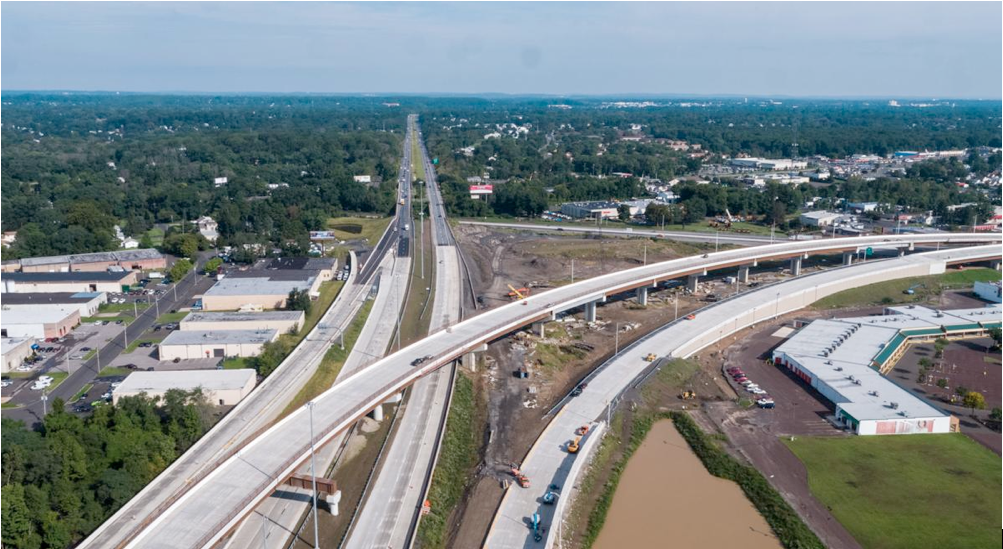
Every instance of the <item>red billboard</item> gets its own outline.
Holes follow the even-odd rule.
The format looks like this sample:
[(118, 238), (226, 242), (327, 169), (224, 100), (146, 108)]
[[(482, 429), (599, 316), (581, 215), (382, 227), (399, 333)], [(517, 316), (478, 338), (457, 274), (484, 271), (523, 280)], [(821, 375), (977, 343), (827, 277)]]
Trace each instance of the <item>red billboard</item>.
[(493, 194), (493, 185), (470, 185), (470, 195), (485, 194)]

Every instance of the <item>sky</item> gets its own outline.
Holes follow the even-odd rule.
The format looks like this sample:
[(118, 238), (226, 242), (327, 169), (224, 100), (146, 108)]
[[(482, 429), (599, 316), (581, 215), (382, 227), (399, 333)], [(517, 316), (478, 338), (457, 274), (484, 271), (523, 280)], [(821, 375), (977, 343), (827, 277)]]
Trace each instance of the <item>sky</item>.
[(4, 90), (82, 90), (157, 92), (406, 93), (601, 95), (710, 95), (1000, 99), (1003, 93), (1003, 5), (999, 2), (791, 3), (423, 3), (275, 3), (3, 2), (0, 6), (0, 87)]

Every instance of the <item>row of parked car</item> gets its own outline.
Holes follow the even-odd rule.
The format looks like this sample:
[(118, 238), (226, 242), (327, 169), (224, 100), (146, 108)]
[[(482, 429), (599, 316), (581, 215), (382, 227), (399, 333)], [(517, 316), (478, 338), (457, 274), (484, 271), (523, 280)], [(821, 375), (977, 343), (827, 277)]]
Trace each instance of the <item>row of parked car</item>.
[(345, 265), (343, 269), (336, 274), (336, 280), (340, 281), (347, 280), (349, 276), (350, 270), (350, 265)]
[(756, 404), (761, 408), (770, 409), (775, 407), (775, 402), (771, 396), (763, 389), (756, 384), (745, 375), (744, 371), (737, 367), (732, 367), (727, 369), (727, 373), (732, 376), (735, 382), (753, 395), (756, 400)]

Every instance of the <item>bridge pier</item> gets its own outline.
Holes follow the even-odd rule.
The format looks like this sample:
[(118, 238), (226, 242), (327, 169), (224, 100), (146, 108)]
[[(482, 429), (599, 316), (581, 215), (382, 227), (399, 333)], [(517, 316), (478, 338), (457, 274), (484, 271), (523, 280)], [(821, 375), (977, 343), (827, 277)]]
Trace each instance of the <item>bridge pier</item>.
[[(485, 352), (488, 350), (487, 344), (482, 344), (481, 346), (466, 353), (460, 358), (460, 365), (468, 369), (472, 372), (476, 372), (478, 354)], [(543, 323), (541, 321), (540, 325), (542, 330)]]
[(395, 404), (401, 402), (403, 398), (403, 392), (397, 392), (384, 401), (384, 404)]
[(637, 299), (638, 303), (642, 306), (647, 306), (648, 302), (648, 286), (643, 286), (636, 289), (637, 294)]
[(546, 338), (545, 329), (545, 322), (541, 321), (533, 323), (531, 327), (532, 331), (537, 332), (537, 335), (541, 338)]
[(897, 250), (898, 254), (897, 252), (898, 257), (902, 257), (906, 255), (907, 249), (908, 248), (898, 248)]
[(692, 274), (687, 277), (686, 287), (691, 293), (695, 293), (697, 291), (699, 280), (699, 275)]
[(844, 266), (848, 266), (852, 265), (855, 254), (854, 252), (843, 252), (842, 256), (843, 264)]
[(748, 284), (749, 280), (750, 265), (740, 265), (737, 276), (737, 281), (742, 284)]
[(995, 260), (990, 263), (990, 267), (993, 269), (998, 271), (1001, 270), (1001, 261), (999, 260)]
[(590, 302), (585, 304), (585, 322), (595, 322), (597, 318), (596, 311), (597, 306), (597, 302)]
[(378, 422), (382, 421), (384, 417), (382, 406), (382, 404), (377, 406), (373, 409), (371, 413), (374, 420)]
[(342, 494), (339, 489), (336, 493), (332, 494), (327, 494), (325, 498), (332, 515), (337, 517), (339, 514), (339, 505), (341, 498)]
[(795, 277), (801, 275), (802, 259), (799, 255), (798, 257), (791, 258), (790, 263), (790, 267), (791, 275)]

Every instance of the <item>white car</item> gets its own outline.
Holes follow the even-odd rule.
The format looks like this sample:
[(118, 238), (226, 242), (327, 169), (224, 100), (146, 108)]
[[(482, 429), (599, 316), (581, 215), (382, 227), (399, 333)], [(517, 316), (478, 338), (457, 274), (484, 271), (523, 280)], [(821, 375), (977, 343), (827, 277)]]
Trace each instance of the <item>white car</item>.
[(756, 384), (752, 381), (747, 379), (747, 380), (740, 383), (740, 385), (747, 387), (751, 385), (755, 385)]
[(38, 381), (42, 382), (51, 383), (53, 382), (53, 378), (47, 375), (43, 375), (38, 378)]
[(8, 380), (3, 380), (1, 381), (0, 382), (0, 387), (5, 388), (10, 386), (11, 384), (12, 386), (12, 381)]

